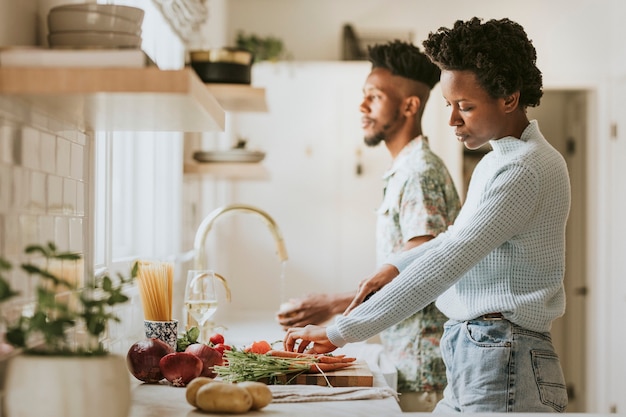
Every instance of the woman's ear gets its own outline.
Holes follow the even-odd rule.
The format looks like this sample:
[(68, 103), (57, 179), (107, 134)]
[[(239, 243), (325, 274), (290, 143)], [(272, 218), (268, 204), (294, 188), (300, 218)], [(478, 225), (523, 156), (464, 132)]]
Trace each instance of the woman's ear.
[(519, 107), (519, 101), (520, 93), (521, 92), (517, 91), (504, 98), (504, 103), (505, 113), (509, 113), (515, 110)]

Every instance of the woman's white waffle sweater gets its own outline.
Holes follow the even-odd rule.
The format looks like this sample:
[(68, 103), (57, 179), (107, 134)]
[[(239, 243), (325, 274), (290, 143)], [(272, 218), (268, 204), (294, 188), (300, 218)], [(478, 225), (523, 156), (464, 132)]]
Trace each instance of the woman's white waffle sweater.
[(326, 330), (330, 341), (337, 346), (366, 339), (420, 310), (436, 298), (438, 308), (451, 319), (462, 321), (476, 318), (487, 313), (500, 312), (510, 321), (528, 329), (541, 332), (549, 331), (552, 321), (564, 313), (565, 301), (563, 282), (565, 262), (565, 230), (570, 204), (570, 183), (566, 164), (562, 156), (548, 143), (540, 132), (536, 121), (532, 121), (519, 138), (507, 137), (491, 141), (493, 151), (484, 156), (475, 169), (470, 182), (467, 198), (454, 225), (431, 241), (393, 257), (387, 262), (396, 266), (401, 273), (390, 283), (347, 316), (341, 316)]

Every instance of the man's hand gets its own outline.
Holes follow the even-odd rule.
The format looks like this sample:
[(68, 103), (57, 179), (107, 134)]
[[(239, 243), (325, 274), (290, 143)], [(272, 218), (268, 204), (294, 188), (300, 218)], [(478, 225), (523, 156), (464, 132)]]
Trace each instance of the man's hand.
[(389, 264), (385, 264), (371, 277), (360, 282), (357, 293), (352, 301), (343, 314), (347, 315), (355, 308), (367, 299), (374, 293), (378, 291), (388, 283), (392, 281), (400, 272), (394, 266)]
[(333, 318), (336, 314), (340, 314), (349, 304), (355, 293), (337, 295), (331, 294), (312, 294), (303, 298), (291, 300), (286, 306), (279, 311), (276, 316), (278, 322), (285, 330), (290, 327), (302, 327), (311, 324), (322, 324)]
[(284, 339), (284, 350), (289, 351), (296, 351), (300, 353), (304, 352), (308, 353), (321, 354), (328, 353), (333, 351), (338, 348), (330, 342), (326, 334), (326, 328), (321, 326), (308, 325), (305, 327), (293, 328), (289, 328)]

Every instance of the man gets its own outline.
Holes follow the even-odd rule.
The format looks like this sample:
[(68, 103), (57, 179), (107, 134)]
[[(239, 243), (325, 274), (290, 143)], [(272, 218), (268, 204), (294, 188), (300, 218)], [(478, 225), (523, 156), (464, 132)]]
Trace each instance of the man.
[[(329, 352), (349, 342), (363, 340), (412, 314), (435, 299), (438, 308), (450, 319), (445, 325), (441, 345), (448, 381), (443, 398), (433, 411), (442, 413), (461, 412), (564, 412), (567, 405), (567, 392), (561, 366), (550, 337), (551, 323), (565, 312), (565, 295), (563, 283), (565, 260), (565, 230), (571, 197), (567, 167), (563, 158), (543, 137), (535, 120), (528, 121), (526, 107), (538, 105), (542, 94), (542, 76), (536, 65), (536, 52), (522, 27), (508, 19), (482, 21), (478, 17), (466, 21), (457, 21), (452, 28), (441, 28), (424, 42), (426, 54), (442, 69), (441, 91), (450, 109), (449, 124), (454, 127), (457, 138), (469, 149), (476, 149), (488, 143), (494, 148), (477, 165), (472, 175), (466, 200), (454, 224), (445, 232), (425, 244), (392, 257), (369, 279), (364, 281), (347, 312), (327, 328), (312, 325), (288, 330), (284, 342), (285, 350), (309, 350), (316, 353)], [(366, 302), (361, 303), (369, 293), (381, 289)]]
[[(415, 45), (396, 41), (382, 45), (376, 45), (368, 49), (372, 69), (364, 85), (364, 99), (360, 106), (365, 143), (369, 146), (377, 146), (383, 141), (393, 160), (392, 168), (384, 175), (385, 184), (383, 201), (378, 211), (376, 243), (378, 265), (392, 254), (418, 246), (446, 230), (456, 217), (460, 208), (459, 197), (447, 169), (441, 159), (430, 150), (428, 139), (423, 135), (421, 119), (431, 90), (439, 81), (440, 71)], [(397, 369), (401, 408), (405, 411), (431, 411), (441, 397), (446, 383), (444, 365), (440, 355), (439, 342), (446, 318), (433, 303), (402, 322), (382, 332), (379, 337)], [(291, 305), (278, 313), (279, 323), (285, 327), (324, 323), (347, 308), (355, 296), (355, 292), (341, 294), (314, 294), (299, 300), (292, 300)]]

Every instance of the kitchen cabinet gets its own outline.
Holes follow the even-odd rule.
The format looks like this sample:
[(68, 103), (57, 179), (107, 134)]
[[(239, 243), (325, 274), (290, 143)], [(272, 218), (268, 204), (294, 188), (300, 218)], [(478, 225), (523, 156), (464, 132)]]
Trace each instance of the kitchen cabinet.
[[(189, 132), (223, 131), (225, 127), (225, 113), (219, 102), (191, 68), (166, 71), (155, 67), (141, 68), (12, 68), (0, 68), (0, 95), (19, 98), (35, 110), (73, 124), (86, 131), (166, 131)], [(224, 97), (228, 94), (226, 89), (221, 89), (219, 93)]]

